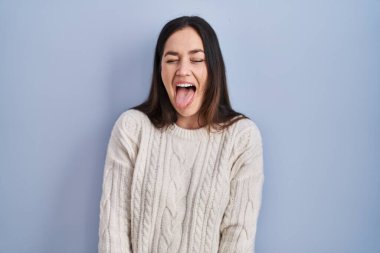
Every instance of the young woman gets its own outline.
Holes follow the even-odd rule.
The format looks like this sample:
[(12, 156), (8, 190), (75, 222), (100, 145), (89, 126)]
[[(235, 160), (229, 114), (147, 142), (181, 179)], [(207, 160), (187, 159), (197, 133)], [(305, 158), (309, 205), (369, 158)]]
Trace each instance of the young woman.
[(186, 16), (172, 20), (163, 27), (158, 39), (155, 52), (151, 89), (147, 100), (140, 105), (121, 114), (113, 128), (108, 147), (104, 171), (103, 189), (100, 210), (99, 241), (99, 252), (125, 252), (142, 253), (191, 252), (202, 253), (225, 252), (253, 252), (258, 217), (260, 208), (263, 182), (263, 159), (261, 134), (255, 123), (231, 108), (227, 89), (225, 68), (217, 37), (213, 29), (204, 19), (194, 16)]

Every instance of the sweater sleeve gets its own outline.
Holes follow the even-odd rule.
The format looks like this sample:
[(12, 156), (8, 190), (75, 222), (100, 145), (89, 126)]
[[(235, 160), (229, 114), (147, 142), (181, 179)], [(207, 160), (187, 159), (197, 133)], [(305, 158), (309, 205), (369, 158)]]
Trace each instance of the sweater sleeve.
[(230, 253), (234, 252), (243, 253), (250, 253), (254, 252), (257, 221), (261, 205), (262, 188), (264, 179), (263, 170), (263, 161), (262, 140), (260, 132), (256, 125), (250, 121), (249, 127), (241, 131), (237, 137), (233, 151), (234, 162), (231, 169), (230, 194), (229, 202), (224, 214), (220, 229), (221, 235), (219, 249), (218, 253)]
[(132, 252), (131, 248), (130, 207), (132, 172), (136, 155), (138, 150), (137, 142), (138, 134), (138, 129), (136, 125), (136, 121), (131, 117), (131, 113), (127, 111), (119, 117), (114, 125), (108, 145), (104, 168), (102, 191), (100, 203), (99, 238), (98, 249), (99, 253), (128, 253)]

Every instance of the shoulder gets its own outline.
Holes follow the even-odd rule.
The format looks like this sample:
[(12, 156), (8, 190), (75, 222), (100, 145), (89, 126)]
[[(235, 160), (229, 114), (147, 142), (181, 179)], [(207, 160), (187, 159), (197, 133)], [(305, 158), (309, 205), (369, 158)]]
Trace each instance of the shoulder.
[(134, 109), (130, 109), (120, 114), (115, 123), (113, 129), (113, 133), (119, 135), (119, 137), (126, 137), (133, 140), (137, 142), (141, 135), (143, 131), (147, 128), (151, 127), (151, 123), (150, 123), (149, 119), (144, 113)]
[(240, 119), (228, 128), (229, 134), (232, 139), (233, 143), (233, 148), (236, 153), (240, 153), (246, 150), (254, 150), (261, 149), (262, 145), (262, 135), (260, 129), (256, 123), (256, 122), (248, 118)]
[(260, 129), (256, 123), (256, 122), (248, 118), (244, 118), (237, 121), (229, 127), (229, 131), (235, 138), (245, 136), (251, 139), (260, 138), (261, 140), (261, 133)]
[(118, 119), (117, 119), (116, 123), (123, 125), (128, 125), (131, 127), (137, 127), (145, 125), (150, 122), (148, 117), (147, 116), (147, 115), (142, 112), (135, 109), (130, 109), (126, 111), (125, 111), (119, 115)]

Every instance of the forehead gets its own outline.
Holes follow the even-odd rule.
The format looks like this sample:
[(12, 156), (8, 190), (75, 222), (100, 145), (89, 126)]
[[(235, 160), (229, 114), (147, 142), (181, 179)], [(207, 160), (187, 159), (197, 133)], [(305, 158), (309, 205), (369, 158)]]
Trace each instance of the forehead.
[(177, 52), (188, 51), (196, 49), (200, 49), (204, 50), (203, 45), (202, 39), (201, 38), (196, 31), (196, 30), (191, 27), (187, 27), (177, 31), (170, 36), (165, 43), (164, 52), (169, 51), (175, 51)]

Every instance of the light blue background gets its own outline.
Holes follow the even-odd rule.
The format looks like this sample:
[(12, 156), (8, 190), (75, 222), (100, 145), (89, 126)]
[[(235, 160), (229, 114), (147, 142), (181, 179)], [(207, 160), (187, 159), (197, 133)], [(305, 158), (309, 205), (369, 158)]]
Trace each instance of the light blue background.
[(226, 63), (231, 99), (235, 108), (251, 117), (261, 129), (264, 141), (265, 181), (263, 204), (258, 227), (256, 248), (258, 253), (380, 253), (380, 0), (309, 0), (198, 1), (32, 1), (0, 0), (0, 252), (56, 252), (97, 252), (99, 203), (106, 147), (113, 123), (121, 112), (143, 101), (149, 89), (155, 41), (162, 26), (170, 19), (185, 14), (197, 14), (207, 19), (217, 31)]

